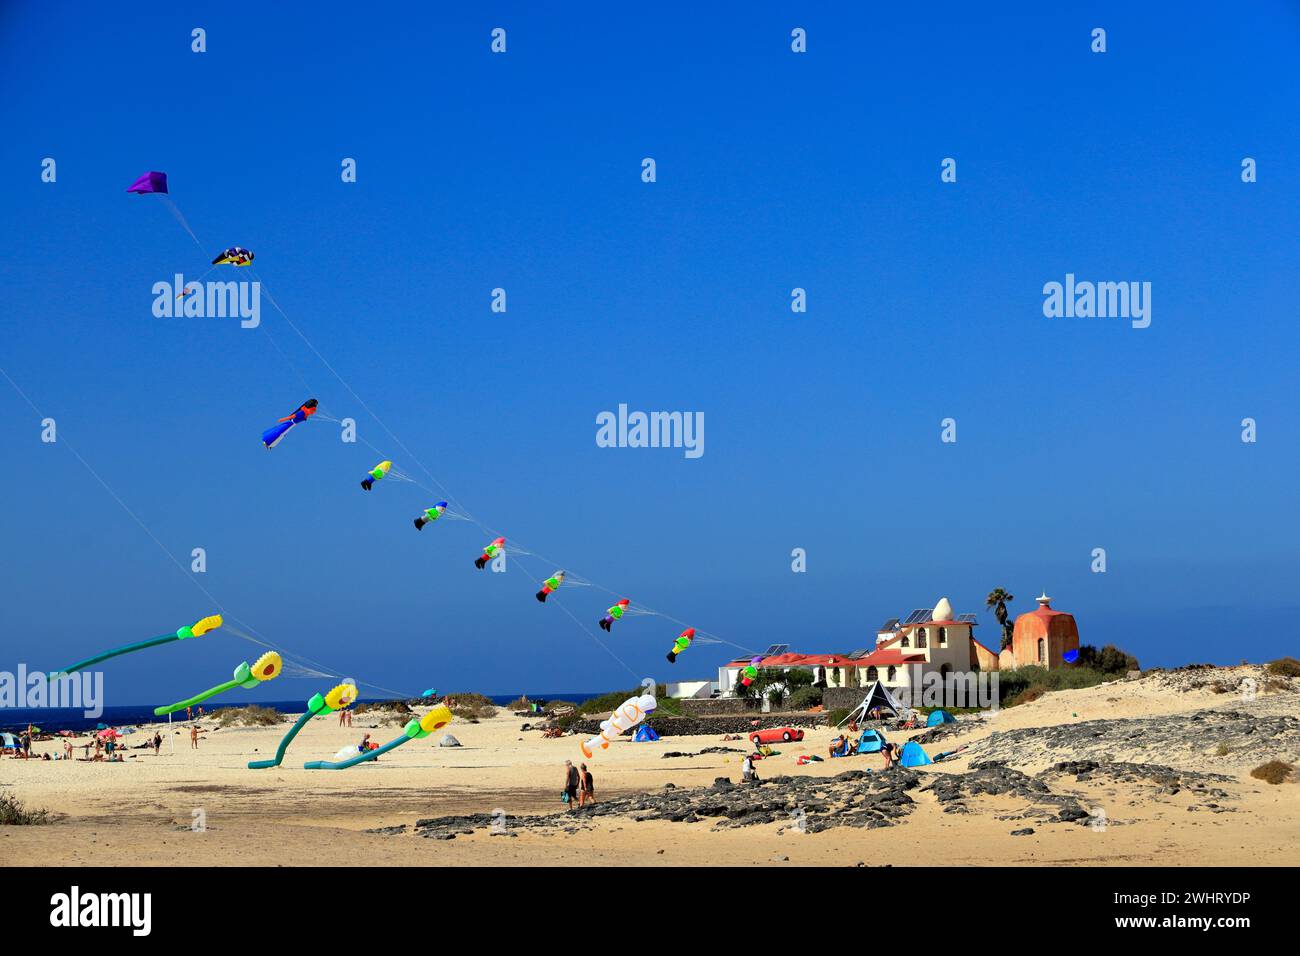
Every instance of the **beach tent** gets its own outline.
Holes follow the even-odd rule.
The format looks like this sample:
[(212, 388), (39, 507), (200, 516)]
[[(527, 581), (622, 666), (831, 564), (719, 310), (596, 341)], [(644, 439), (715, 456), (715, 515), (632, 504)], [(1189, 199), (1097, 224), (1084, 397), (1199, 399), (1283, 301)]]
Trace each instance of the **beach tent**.
[(912, 767), (928, 765), (933, 762), (925, 753), (921, 746), (913, 741), (909, 741), (902, 749), (899, 761), (902, 767)]
[(647, 742), (656, 741), (660, 739), (658, 734), (648, 724), (642, 723), (638, 728), (633, 737), (634, 742)]
[(927, 727), (933, 727), (942, 724), (955, 723), (956, 719), (951, 714), (944, 710), (935, 710), (930, 713), (927, 720)]
[(858, 744), (856, 752), (859, 754), (867, 754), (880, 752), (887, 741), (879, 731), (871, 730), (865, 730), (862, 734)]
[(451, 734), (447, 732), (440, 740), (438, 746), (450, 748), (460, 747), (464, 746)]
[(878, 707), (891, 712), (894, 716), (898, 716), (904, 708), (902, 704), (877, 679), (870, 687), (862, 702), (836, 726), (840, 726), (851, 721), (865, 721), (872, 710)]

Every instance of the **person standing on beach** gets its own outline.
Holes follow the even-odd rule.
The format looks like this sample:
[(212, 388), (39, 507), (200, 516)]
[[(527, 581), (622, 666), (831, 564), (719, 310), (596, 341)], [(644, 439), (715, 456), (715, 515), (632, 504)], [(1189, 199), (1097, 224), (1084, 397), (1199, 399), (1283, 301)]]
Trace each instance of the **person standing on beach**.
[(156, 732), (153, 738), (152, 742), (155, 752), (155, 756), (159, 756), (162, 739), (160, 733)]
[(885, 769), (889, 769), (893, 766), (894, 760), (894, 755), (896, 747), (893, 743), (887, 743), (880, 749), (885, 761)]
[(191, 749), (197, 749), (198, 739), (199, 737), (197, 725), (191, 723), (190, 731)]
[(191, 721), (193, 717), (192, 710), (192, 706), (186, 706), (186, 720)]
[(592, 776), (585, 763), (581, 765), (579, 806), (580, 808), (590, 803), (594, 805), (594, 784)]
[(580, 780), (578, 769), (567, 759), (565, 763), (566, 770), (564, 794), (568, 811), (573, 813), (578, 795)]

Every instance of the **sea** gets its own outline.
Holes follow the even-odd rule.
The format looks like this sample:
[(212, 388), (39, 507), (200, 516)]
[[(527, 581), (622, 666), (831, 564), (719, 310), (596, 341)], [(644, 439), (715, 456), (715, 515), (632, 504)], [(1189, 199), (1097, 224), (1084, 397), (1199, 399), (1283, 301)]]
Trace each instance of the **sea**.
[[(130, 727), (164, 720), (153, 715), (154, 705), (130, 705), (104, 708), (100, 717), (87, 718), (81, 709), (51, 708), (0, 708), (0, 731), (13, 732), (26, 729), (29, 725), (51, 733), (62, 730), (75, 731), (93, 730), (102, 727)], [(582, 703), (605, 692), (563, 692), (544, 694), (527, 694), (531, 701), (559, 700)], [(285, 713), (302, 713), (305, 709), (303, 699), (292, 701), (252, 702)], [(205, 714), (225, 706), (241, 706), (240, 702), (215, 699), (205, 705)], [(503, 706), (519, 698), (519, 693), (500, 695), (487, 695), (497, 706)], [(394, 698), (362, 698), (361, 703), (374, 703)], [(184, 714), (172, 716), (174, 720), (184, 721)]]

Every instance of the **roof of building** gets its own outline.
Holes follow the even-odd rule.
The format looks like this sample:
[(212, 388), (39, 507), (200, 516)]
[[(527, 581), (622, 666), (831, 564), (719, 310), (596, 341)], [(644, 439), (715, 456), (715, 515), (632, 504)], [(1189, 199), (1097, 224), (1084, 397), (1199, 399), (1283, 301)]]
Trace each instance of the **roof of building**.
[(1044, 594), (1037, 599), (1039, 607), (1032, 611), (1026, 612), (1017, 616), (1017, 620), (1026, 617), (1035, 617), (1045, 619), (1049, 619), (1054, 617), (1063, 615), (1069, 617), (1068, 613), (1055, 610), (1050, 606), (1050, 598)]
[(865, 657), (853, 662), (858, 667), (865, 667), (894, 666), (914, 662), (925, 661), (924, 654), (905, 653), (900, 649), (892, 647), (884, 647)]
[[(790, 652), (774, 656), (764, 657), (755, 665), (761, 667), (825, 666), (839, 664), (848, 662), (848, 656), (843, 654), (819, 654), (809, 655)], [(743, 667), (751, 664), (752, 658), (739, 658), (728, 662), (727, 666)]]

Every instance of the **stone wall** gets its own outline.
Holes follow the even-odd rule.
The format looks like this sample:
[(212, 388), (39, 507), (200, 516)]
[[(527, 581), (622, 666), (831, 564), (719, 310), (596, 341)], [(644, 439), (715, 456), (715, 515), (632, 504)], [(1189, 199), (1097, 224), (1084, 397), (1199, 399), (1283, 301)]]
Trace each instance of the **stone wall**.
[(760, 712), (761, 702), (757, 700), (719, 697), (710, 699), (679, 699), (677, 703), (685, 716), (733, 715)]
[(861, 703), (867, 692), (865, 688), (828, 688), (823, 691), (823, 705), (826, 711), (855, 708)]

